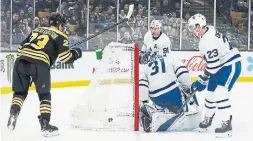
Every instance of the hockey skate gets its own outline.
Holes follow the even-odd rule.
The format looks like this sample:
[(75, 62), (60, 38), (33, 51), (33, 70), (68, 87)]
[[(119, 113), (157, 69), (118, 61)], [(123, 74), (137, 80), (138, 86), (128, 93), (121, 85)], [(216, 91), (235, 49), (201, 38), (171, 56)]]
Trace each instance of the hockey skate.
[(233, 135), (231, 134), (232, 128), (232, 115), (231, 115), (229, 120), (225, 121), (223, 121), (221, 127), (215, 129), (215, 134), (217, 135), (215, 135), (217, 138), (230, 137)]
[(19, 109), (15, 106), (13, 106), (11, 107), (10, 116), (7, 124), (7, 128), (11, 131), (13, 131), (15, 129), (17, 120), (20, 110), (17, 110)]
[(17, 118), (19, 116), (15, 115), (10, 115), (7, 125), (7, 128), (11, 131), (13, 131), (15, 129)]
[(199, 132), (204, 132), (208, 130), (208, 126), (209, 127), (212, 125), (212, 121), (215, 114), (214, 113), (212, 117), (205, 117), (203, 121), (199, 124)]
[(59, 134), (59, 131), (57, 127), (49, 124), (49, 121), (45, 120), (47, 119), (42, 119), (41, 115), (40, 117), (39, 115), (38, 117), (41, 127), (41, 129), (43, 136), (47, 137), (60, 135)]

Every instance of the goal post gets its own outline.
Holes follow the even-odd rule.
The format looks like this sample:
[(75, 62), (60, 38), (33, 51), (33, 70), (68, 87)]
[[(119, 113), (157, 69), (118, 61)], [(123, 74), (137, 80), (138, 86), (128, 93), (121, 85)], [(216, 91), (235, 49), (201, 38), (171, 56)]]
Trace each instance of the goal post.
[(72, 121), (71, 125), (76, 128), (84, 130), (93, 130), (97, 131), (101, 130), (118, 131), (139, 131), (139, 49), (138, 44), (125, 44), (116, 42), (112, 42), (104, 48), (103, 52), (103, 56), (98, 65), (95, 72), (94, 72), (90, 83), (86, 90), (75, 106), (71, 113)]

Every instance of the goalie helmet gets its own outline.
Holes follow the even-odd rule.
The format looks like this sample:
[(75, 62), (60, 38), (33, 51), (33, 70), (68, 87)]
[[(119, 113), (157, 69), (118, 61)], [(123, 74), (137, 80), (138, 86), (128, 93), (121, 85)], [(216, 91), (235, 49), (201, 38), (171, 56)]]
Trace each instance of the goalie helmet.
[(160, 30), (161, 30), (162, 26), (162, 24), (160, 20), (153, 20), (150, 25), (150, 28), (156, 28)]
[(206, 26), (206, 19), (204, 15), (198, 13), (198, 14), (193, 15), (188, 21), (188, 27), (189, 31), (193, 32), (197, 25), (198, 25), (202, 28)]

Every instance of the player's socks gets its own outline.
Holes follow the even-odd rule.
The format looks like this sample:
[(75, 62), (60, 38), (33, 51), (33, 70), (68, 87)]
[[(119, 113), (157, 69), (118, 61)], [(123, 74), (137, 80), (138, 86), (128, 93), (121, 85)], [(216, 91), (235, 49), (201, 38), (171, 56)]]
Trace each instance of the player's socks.
[(51, 113), (51, 100), (42, 100), (40, 104), (40, 113), (43, 119), (48, 119), (46, 120), (50, 121)]
[(232, 115), (231, 115), (229, 120), (223, 121), (222, 122), (221, 127), (219, 127), (215, 129), (216, 137), (230, 137), (233, 135), (231, 134), (232, 128)]
[(20, 95), (18, 95), (14, 94), (12, 101), (12, 103), (10, 111), (10, 116), (7, 124), (7, 128), (12, 131), (13, 130), (15, 129), (18, 116), (20, 112), (25, 98), (24, 98)]

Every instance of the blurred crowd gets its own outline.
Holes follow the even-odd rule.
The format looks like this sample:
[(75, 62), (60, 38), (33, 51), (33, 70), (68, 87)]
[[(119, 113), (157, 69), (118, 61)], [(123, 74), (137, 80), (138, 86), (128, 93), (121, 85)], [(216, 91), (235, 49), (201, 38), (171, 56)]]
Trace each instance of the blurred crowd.
[[(253, 30), (253, 5), (253, 1), (251, 0), (251, 10), (249, 13), (249, 0), (233, 0), (229, 1), (225, 0), (218, 0), (217, 3), (217, 10), (218, 16), (223, 17), (224, 17), (222, 22), (226, 25), (230, 25), (229, 26), (224, 27), (222, 32), (226, 33), (229, 36), (231, 40), (232, 45), (235, 46), (239, 47), (239, 49), (243, 49), (248, 43), (248, 29), (249, 25)], [(252, 45), (253, 43), (252, 30), (251, 31), (251, 37), (250, 42), (252, 50), (253, 49)], [(249, 23), (249, 16), (251, 17), (251, 21)]]
[[(144, 35), (148, 30), (148, 19), (150, 22), (154, 19), (161, 20), (163, 25), (163, 32), (169, 36), (172, 41), (172, 50), (179, 50), (180, 40), (180, 22), (182, 21), (182, 50), (193, 50), (197, 49), (197, 41), (199, 40), (190, 34), (187, 29), (187, 20), (194, 14), (202, 11), (196, 11), (196, 7), (203, 7), (207, 4), (212, 5), (214, 0), (203, 0), (207, 1), (204, 5), (201, 0), (151, 0), (149, 12), (148, 0), (119, 0), (119, 5), (116, 0), (88, 0), (62, 0), (13, 0), (12, 5), (10, 0), (1, 0), (1, 47), (10, 47), (10, 43), (12, 42), (12, 46), (21, 43), (24, 38), (30, 33), (32, 29), (42, 26), (48, 26), (48, 17), (53, 13), (57, 12), (65, 16), (67, 20), (66, 33), (69, 34), (70, 43), (74, 43), (86, 37), (97, 33), (106, 27), (116, 23), (118, 18), (119, 21), (125, 18), (130, 4), (133, 3), (135, 6), (134, 12), (130, 19), (130, 21), (112, 29), (93, 39), (89, 43), (89, 47), (90, 49), (97, 44), (104, 46), (113, 41), (128, 43), (138, 43), (142, 45)], [(231, 41), (236, 40), (235, 47), (239, 46), (238, 44), (247, 45), (248, 14), (248, 0), (234, 0), (230, 1), (224, 0), (217, 0), (217, 16), (227, 24), (231, 23), (230, 28), (225, 30), (229, 37), (231, 36)], [(241, 17), (236, 20), (235, 24), (232, 17), (231, 17), (231, 12), (241, 12)], [(180, 20), (181, 1), (182, 1), (183, 11), (182, 15), (184, 19)], [(242, 30), (238, 30), (238, 28), (243, 22)], [(82, 44), (82, 48), (86, 49), (86, 44)], [(253, 26), (253, 20), (251, 20), (251, 26)], [(251, 44), (253, 41), (253, 35), (252, 35)], [(210, 20), (208, 24), (213, 24)], [(238, 43), (238, 38), (240, 38), (240, 43)], [(12, 37), (9, 36), (12, 31)], [(117, 5), (120, 7), (117, 9)], [(87, 27), (89, 28), (87, 32)]]

